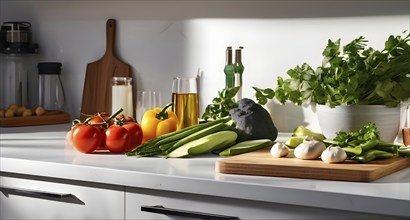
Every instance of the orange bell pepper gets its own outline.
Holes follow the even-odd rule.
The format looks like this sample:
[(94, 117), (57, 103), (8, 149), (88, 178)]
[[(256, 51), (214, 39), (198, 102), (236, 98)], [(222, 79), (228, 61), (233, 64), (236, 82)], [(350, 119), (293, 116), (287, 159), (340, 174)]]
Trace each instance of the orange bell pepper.
[(143, 116), (141, 123), (141, 127), (143, 132), (143, 136), (142, 143), (143, 143), (151, 139), (164, 134), (176, 131), (177, 125), (178, 120), (176, 114), (170, 110), (166, 110), (174, 104), (172, 102), (163, 108), (158, 107), (151, 110), (146, 111)]

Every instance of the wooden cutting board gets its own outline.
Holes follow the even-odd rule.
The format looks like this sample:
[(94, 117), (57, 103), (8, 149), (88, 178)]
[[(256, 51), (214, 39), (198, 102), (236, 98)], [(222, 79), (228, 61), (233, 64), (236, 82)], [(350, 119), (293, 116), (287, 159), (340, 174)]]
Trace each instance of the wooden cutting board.
[(370, 182), (405, 168), (410, 167), (410, 158), (394, 158), (375, 161), (365, 164), (360, 164), (354, 161), (348, 160), (342, 163), (332, 164), (327, 164), (320, 160), (302, 160), (294, 157), (293, 151), (285, 158), (275, 158), (270, 155), (270, 148), (266, 148), (260, 150), (235, 156), (217, 161), (215, 166), (216, 172), (231, 174), (239, 174), (265, 176), (300, 178), (313, 179), (335, 180), (365, 182)]
[(67, 113), (63, 111), (55, 110), (47, 110), (45, 114), (44, 115), (36, 116), (31, 116), (25, 117), (19, 116), (7, 118), (0, 118), (0, 127), (19, 127), (24, 126), (45, 125), (54, 124), (69, 123), (70, 121), (70, 115)]
[[(109, 19), (106, 23), (106, 51), (102, 58), (94, 62), (87, 64), (83, 93), (81, 109), (81, 113), (85, 114), (92, 115), (98, 112), (106, 112), (111, 114), (111, 105), (112, 101), (111, 90), (111, 83), (112, 77), (117, 76), (132, 77), (131, 67), (116, 57), (115, 52), (115, 33), (116, 23), (114, 19)], [(85, 116), (81, 115), (81, 120), (84, 120)]]

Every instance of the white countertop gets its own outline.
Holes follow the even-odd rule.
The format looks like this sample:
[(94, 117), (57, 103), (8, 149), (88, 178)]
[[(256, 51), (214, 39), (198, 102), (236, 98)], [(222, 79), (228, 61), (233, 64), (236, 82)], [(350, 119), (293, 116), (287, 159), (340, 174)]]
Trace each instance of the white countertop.
[[(76, 180), (136, 187), (228, 197), (306, 206), (403, 216), (410, 216), (410, 167), (370, 183), (289, 178), (223, 174), (215, 172), (215, 162), (222, 158), (214, 155), (209, 155), (192, 158), (139, 158), (106, 153), (100, 154), (81, 154), (66, 144), (65, 135), (70, 128), (69, 124), (47, 126), (35, 126), (16, 128), (0, 128), (0, 171), (7, 172)], [(283, 140), (284, 134), (280, 135)]]

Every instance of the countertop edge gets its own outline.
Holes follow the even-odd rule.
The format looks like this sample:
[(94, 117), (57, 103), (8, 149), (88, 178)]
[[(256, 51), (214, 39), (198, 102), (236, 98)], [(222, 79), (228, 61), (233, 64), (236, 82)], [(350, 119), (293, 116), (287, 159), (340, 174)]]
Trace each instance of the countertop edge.
[[(74, 166), (70, 165), (57, 163), (2, 157), (0, 163), (0, 171), (5, 172), (80, 181), (117, 185), (128, 187), (144, 188), (158, 190), (198, 194), (267, 202), (332, 209), (377, 214), (410, 217), (409, 207), (410, 201), (391, 198), (386, 198), (370, 196), (309, 190), (304, 189), (237, 182), (222, 180), (209, 180), (197, 178), (167, 175), (103, 168), (93, 166), (79, 165)], [(186, 184), (180, 184), (182, 180)], [(24, 162), (24, 166), (20, 165)]]

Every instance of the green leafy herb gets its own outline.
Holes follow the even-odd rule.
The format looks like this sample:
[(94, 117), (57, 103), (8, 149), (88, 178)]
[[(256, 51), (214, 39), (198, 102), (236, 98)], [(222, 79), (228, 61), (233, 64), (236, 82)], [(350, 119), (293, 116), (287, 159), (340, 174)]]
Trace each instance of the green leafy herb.
[(364, 142), (375, 139), (380, 140), (380, 134), (375, 124), (373, 123), (368, 123), (368, 124), (356, 131), (344, 132), (346, 131), (340, 131), (336, 133), (336, 137), (332, 140), (338, 142), (339, 147), (354, 146)]
[(380, 143), (380, 134), (375, 124), (373, 123), (369, 123), (357, 131), (346, 132), (344, 131), (340, 131), (336, 133), (336, 137), (333, 139), (332, 144), (335, 144), (343, 148), (347, 152), (352, 153), (356, 155), (360, 155), (362, 153), (371, 149)]
[(256, 98), (258, 103), (263, 105), (267, 103), (268, 101), (269, 100), (273, 98), (275, 94), (274, 90), (269, 88), (265, 89), (260, 89), (256, 87), (251, 87), (256, 91), (255, 96)]
[(218, 97), (217, 97), (213, 99), (211, 104), (207, 105), (207, 106), (203, 115), (202, 114), (202, 119), (207, 120), (212, 119), (214, 120), (222, 118), (229, 116), (229, 110), (238, 107), (238, 105), (234, 98), (238, 91), (239, 91), (240, 87), (233, 87), (231, 88), (225, 88), (221, 91), (218, 91)]
[[(385, 44), (384, 50), (379, 51), (370, 47), (366, 49), (367, 40), (362, 36), (341, 47), (339, 39), (334, 42), (329, 39), (327, 45), (322, 54), (324, 57), (322, 65), (314, 69), (305, 63), (288, 71), (289, 79), (284, 79), (278, 76), (277, 85), (274, 95), (279, 102), (284, 103), (288, 101), (298, 104), (314, 102), (318, 104), (326, 104), (332, 107), (340, 105), (385, 105), (391, 107), (399, 106), (400, 102), (410, 98), (410, 34), (404, 37), (390, 35)], [(261, 97), (260, 92), (263, 89), (257, 89), (256, 96)], [(259, 99), (264, 102), (264, 98)]]

